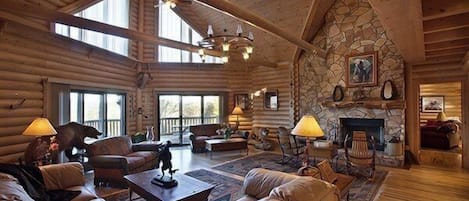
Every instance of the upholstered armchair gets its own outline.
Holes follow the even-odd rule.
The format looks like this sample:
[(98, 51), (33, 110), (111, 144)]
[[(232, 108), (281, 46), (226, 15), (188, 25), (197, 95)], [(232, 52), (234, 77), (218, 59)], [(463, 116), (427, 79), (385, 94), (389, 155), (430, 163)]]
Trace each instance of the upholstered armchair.
[(118, 136), (99, 140), (87, 146), (87, 153), (89, 157), (89, 162), (94, 169), (94, 181), (95, 185), (99, 185), (102, 182), (119, 187), (126, 187), (127, 185), (123, 177), (128, 174), (136, 173), (155, 168), (158, 166), (157, 161), (159, 146), (162, 145), (149, 143), (145, 144), (132, 144), (129, 136)]

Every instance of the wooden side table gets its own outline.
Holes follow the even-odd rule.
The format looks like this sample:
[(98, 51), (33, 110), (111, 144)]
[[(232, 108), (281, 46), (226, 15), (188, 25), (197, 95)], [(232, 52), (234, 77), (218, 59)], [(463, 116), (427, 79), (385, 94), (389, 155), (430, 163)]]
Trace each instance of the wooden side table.
[(332, 162), (335, 158), (335, 168), (337, 171), (338, 160), (338, 156), (337, 145), (333, 144), (331, 145), (333, 146), (321, 148), (312, 146), (311, 144), (309, 150), (309, 156), (312, 156), (314, 160), (314, 164), (316, 164), (316, 158), (326, 159)]

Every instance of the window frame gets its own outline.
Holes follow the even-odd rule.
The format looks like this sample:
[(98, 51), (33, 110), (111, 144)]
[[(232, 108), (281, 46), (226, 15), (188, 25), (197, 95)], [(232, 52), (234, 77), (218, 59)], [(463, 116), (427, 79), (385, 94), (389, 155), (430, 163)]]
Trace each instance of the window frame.
[[(115, 95), (119, 95), (123, 99), (120, 106), (121, 112), (120, 116), (122, 123), (120, 126), (121, 132), (120, 136), (126, 135), (127, 131), (127, 109), (126, 111), (127, 103), (127, 93), (123, 92), (105, 91), (94, 90), (82, 89), (71, 89), (69, 93), (78, 93), (77, 122), (83, 124), (84, 122), (84, 109), (85, 105), (84, 96), (86, 94), (96, 94), (101, 95), (100, 100), (101, 98), (100, 110), (103, 112), (100, 112), (99, 117), (100, 117), (99, 121), (102, 121), (103, 125), (102, 134), (103, 134), (100, 138), (110, 137), (107, 132), (108, 130), (107, 125), (108, 121), (107, 114), (107, 95), (111, 94)], [(69, 100), (70, 108), (71, 106), (71, 97)]]

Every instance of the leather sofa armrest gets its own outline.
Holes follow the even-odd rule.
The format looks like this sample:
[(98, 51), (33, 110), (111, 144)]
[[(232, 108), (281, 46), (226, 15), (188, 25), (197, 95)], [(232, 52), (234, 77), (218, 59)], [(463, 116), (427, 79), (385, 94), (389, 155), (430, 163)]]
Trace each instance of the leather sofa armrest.
[(162, 144), (152, 143), (139, 143), (137, 144), (132, 144), (132, 150), (133, 152), (144, 151), (150, 151), (159, 152), (159, 148), (163, 146)]
[(54, 190), (65, 189), (74, 186), (82, 186), (85, 184), (85, 180), (83, 167), (80, 163), (76, 162), (68, 162), (70, 163), (57, 164), (53, 164), (39, 167), (44, 180), (45, 186), (47, 190)]
[(121, 169), (123, 168), (127, 173), (128, 171), (128, 164), (126, 158), (127, 157), (115, 155), (97, 155), (99, 156), (94, 156), (89, 158), (89, 161), (91, 165), (95, 168), (114, 169), (118, 168)]

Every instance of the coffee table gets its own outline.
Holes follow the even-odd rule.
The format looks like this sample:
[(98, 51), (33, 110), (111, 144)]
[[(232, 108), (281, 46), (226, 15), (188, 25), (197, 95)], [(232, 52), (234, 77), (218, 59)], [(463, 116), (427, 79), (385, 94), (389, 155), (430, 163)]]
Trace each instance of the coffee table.
[(229, 139), (216, 139), (206, 140), (206, 148), (210, 153), (210, 159), (212, 159), (212, 156), (213, 152), (225, 151), (240, 150), (246, 149), (246, 155), (248, 155), (248, 151), (247, 140), (246, 140), (242, 138), (233, 138)]
[(178, 184), (176, 187), (166, 189), (151, 183), (151, 180), (156, 176), (160, 174), (159, 170), (154, 169), (139, 173), (123, 176), (129, 185), (129, 200), (132, 200), (131, 194), (134, 192), (141, 196), (143, 198), (147, 200), (168, 201), (198, 201), (207, 200), (209, 195), (211, 191), (215, 186), (201, 181), (191, 177), (181, 174), (176, 174), (172, 177), (177, 180)]

